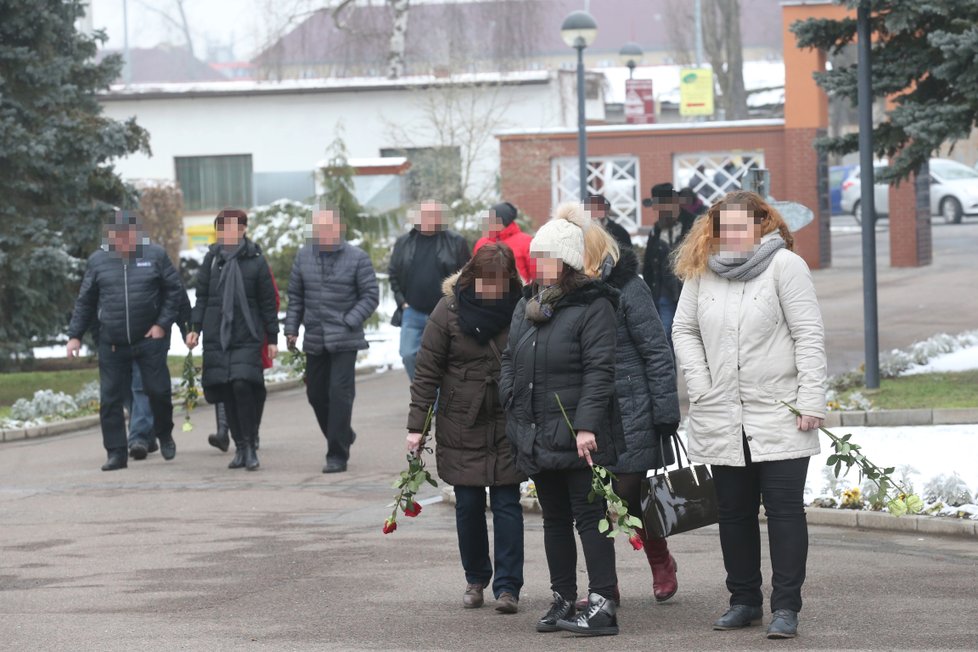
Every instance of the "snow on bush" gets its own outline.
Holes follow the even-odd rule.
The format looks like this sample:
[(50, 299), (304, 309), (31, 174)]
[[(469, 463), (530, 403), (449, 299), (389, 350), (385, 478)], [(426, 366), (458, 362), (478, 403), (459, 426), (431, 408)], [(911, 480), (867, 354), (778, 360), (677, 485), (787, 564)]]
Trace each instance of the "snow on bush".
[(308, 236), (307, 225), (313, 209), (311, 205), (287, 199), (280, 199), (269, 205), (254, 207), (251, 211), (249, 219), (249, 229), (250, 237), (261, 246), (266, 257), (272, 257), (285, 253), (293, 254), (305, 241)]
[(62, 392), (54, 392), (49, 389), (37, 390), (32, 399), (18, 399), (11, 408), (10, 415), (12, 419), (20, 421), (34, 421), (51, 417), (59, 417), (63, 418), (78, 412), (79, 408), (73, 397)]

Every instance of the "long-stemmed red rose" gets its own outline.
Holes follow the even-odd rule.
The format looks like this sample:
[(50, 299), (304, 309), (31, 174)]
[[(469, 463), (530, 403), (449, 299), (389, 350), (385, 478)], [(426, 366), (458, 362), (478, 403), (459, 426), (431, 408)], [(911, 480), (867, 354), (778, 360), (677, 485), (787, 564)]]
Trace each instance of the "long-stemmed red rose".
[(432, 452), (425, 446), (433, 417), (433, 406), (430, 406), (427, 413), (421, 439), (417, 451), (407, 455), (408, 467), (406, 471), (402, 471), (393, 484), (393, 488), (400, 490), (396, 497), (391, 515), (385, 522), (382, 530), (384, 534), (393, 533), (397, 528), (397, 517), (399, 508), (408, 517), (417, 517), (422, 510), (422, 506), (414, 499), (422, 484), (427, 483), (436, 488), (437, 483), (426, 468), (422, 456), (425, 451)]

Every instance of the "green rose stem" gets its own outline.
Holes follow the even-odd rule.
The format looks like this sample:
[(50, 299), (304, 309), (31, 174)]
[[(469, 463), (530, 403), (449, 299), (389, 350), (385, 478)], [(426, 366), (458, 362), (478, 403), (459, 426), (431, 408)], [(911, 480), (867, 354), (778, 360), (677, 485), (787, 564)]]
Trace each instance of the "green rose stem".
[(422, 456), (423, 452), (432, 450), (425, 447), (433, 418), (434, 405), (428, 409), (417, 452), (407, 454), (408, 469), (402, 472), (393, 484), (393, 489), (400, 489), (396, 497), (391, 515), (385, 522), (383, 528), (383, 533), (388, 534), (397, 529), (397, 516), (399, 508), (407, 517), (416, 517), (421, 511), (421, 505), (416, 502), (414, 498), (423, 483), (427, 483), (434, 487), (439, 486), (425, 466)]
[[(181, 388), (180, 392), (182, 396), (185, 418), (181, 429), (185, 432), (191, 431), (193, 427), (190, 416), (191, 411), (197, 406), (199, 397), (200, 396), (196, 380), (197, 370), (193, 357), (192, 350), (189, 350), (184, 360), (182, 373)], [(193, 332), (188, 326), (188, 331)]]
[[(870, 501), (881, 503), (885, 501), (889, 512), (896, 516), (918, 513), (923, 509), (923, 501), (919, 496), (909, 493), (907, 489), (892, 479), (892, 475), (895, 471), (895, 467), (882, 468), (869, 460), (861, 452), (861, 446), (851, 441), (852, 435), (848, 434), (839, 437), (823, 426), (818, 429), (831, 440), (835, 453), (827, 458), (826, 465), (834, 468), (834, 476), (846, 475), (853, 466), (858, 466), (860, 480), (864, 476), (877, 486), (877, 491)], [(801, 412), (795, 407), (785, 402), (781, 401), (796, 417), (802, 417)], [(896, 490), (896, 495), (891, 495), (890, 490)], [(845, 471), (841, 470), (845, 463)]]
[[(608, 537), (612, 538), (621, 533), (627, 536), (631, 545), (637, 550), (641, 548), (643, 544), (635, 529), (642, 526), (642, 520), (628, 513), (628, 503), (617, 495), (613, 488), (613, 481), (617, 478), (614, 474), (603, 467), (592, 462), (590, 466), (592, 474), (592, 488), (588, 495), (588, 502), (594, 502), (595, 498), (600, 497), (606, 501), (605, 517), (599, 521), (598, 528), (600, 533), (607, 533)], [(572, 436), (576, 440), (576, 432), (558, 394), (555, 394), (556, 401)]]

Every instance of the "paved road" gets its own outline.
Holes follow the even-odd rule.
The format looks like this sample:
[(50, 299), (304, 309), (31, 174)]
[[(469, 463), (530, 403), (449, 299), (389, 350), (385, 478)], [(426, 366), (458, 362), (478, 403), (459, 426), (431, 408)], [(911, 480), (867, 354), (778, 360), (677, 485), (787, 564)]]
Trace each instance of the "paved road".
[(355, 426), (360, 434), (348, 474), (322, 476), (323, 445), (301, 391), (269, 396), (259, 472), (227, 471), (228, 458), (205, 444), (210, 412), (198, 411), (196, 431), (178, 434), (179, 456), (171, 463), (155, 454), (121, 472), (101, 473), (100, 436), (93, 430), (56, 438), (0, 444), (0, 650), (203, 650), (430, 649), (447, 650), (598, 649), (599, 645), (623, 649), (974, 649), (978, 640), (978, 548), (971, 541), (814, 527), (801, 639), (778, 643), (763, 640), (761, 629), (716, 634), (707, 626), (725, 605), (722, 566), (715, 528), (677, 537), (672, 543), (680, 565), (681, 592), (667, 605), (654, 604), (642, 555), (619, 543), (619, 569), (624, 602), (620, 618), (623, 634), (613, 641), (593, 642), (533, 632), (534, 619), (547, 607), (548, 591), (539, 515), (527, 516), (527, 580), (520, 615), (502, 617), (489, 608), (466, 612), (459, 607), (464, 580), (458, 564), (452, 508), (442, 503), (427, 504), (421, 516), (387, 537), (379, 532), (391, 494), (388, 483), (403, 464), (401, 449), (407, 390), (403, 374), (393, 373), (360, 382)]

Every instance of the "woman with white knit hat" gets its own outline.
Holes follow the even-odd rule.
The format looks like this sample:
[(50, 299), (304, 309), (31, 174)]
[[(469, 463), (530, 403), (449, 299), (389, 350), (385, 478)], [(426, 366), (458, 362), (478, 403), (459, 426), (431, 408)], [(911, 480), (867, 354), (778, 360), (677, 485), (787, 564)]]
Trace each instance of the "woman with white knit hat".
[[(613, 540), (597, 530), (605, 511), (604, 500), (587, 500), (591, 489), (590, 463), (612, 465), (625, 444), (614, 389), (618, 290), (584, 274), (584, 230), (591, 226), (579, 204), (562, 204), (552, 220), (541, 227), (529, 246), (536, 263), (536, 280), (524, 289), (524, 296), (514, 313), (500, 378), (500, 396), (507, 413), (507, 434), (515, 450), (517, 466), (534, 480), (543, 515), (545, 544), (554, 602), (535, 627), (543, 633), (564, 630), (583, 635), (611, 635), (619, 633), (616, 616), (617, 581)], [(581, 540), (589, 576), (588, 607), (581, 615), (575, 612), (577, 549), (574, 533), (575, 523)], [(568, 428), (555, 395), (559, 396), (574, 428)]]

